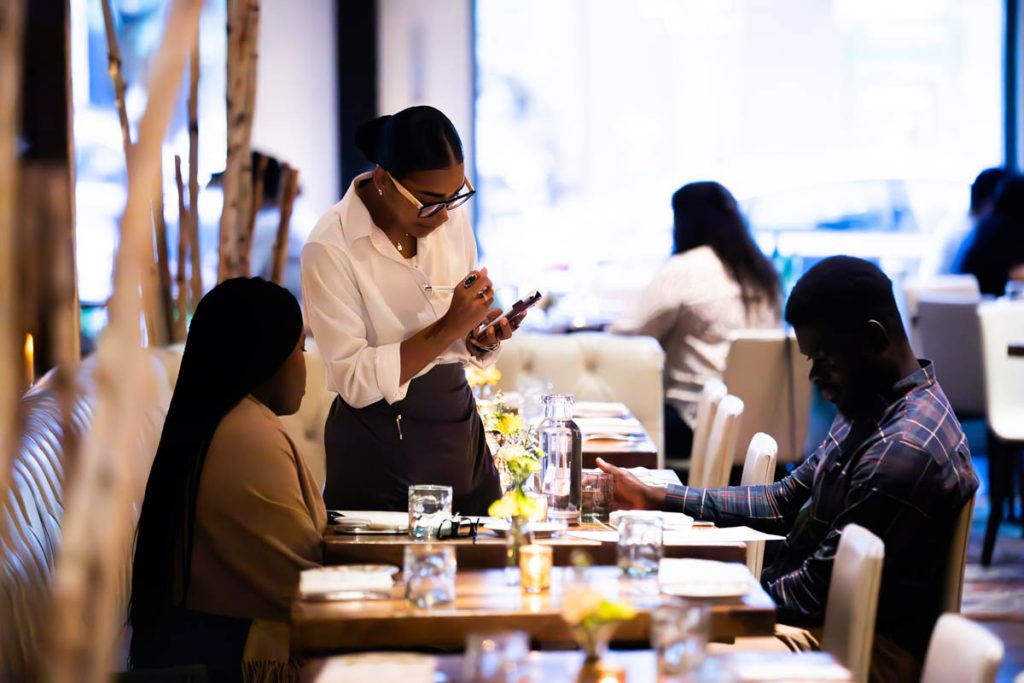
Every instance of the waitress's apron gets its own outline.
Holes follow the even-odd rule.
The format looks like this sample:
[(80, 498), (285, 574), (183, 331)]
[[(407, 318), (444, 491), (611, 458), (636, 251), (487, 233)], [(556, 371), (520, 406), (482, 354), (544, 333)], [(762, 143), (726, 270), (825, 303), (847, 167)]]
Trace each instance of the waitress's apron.
[(436, 366), (423, 376), (411, 380), (405, 399), (392, 404), (382, 400), (361, 409), (352, 408), (338, 396), (334, 401), (325, 426), (326, 470), (325, 503), (329, 509), (383, 510), (404, 511), (408, 510), (408, 486), (415, 484), (451, 485), (453, 492), (453, 512), (468, 515), (486, 515), (488, 506), (500, 497), (500, 484), (472, 393), (467, 383), (462, 365), (449, 363)]

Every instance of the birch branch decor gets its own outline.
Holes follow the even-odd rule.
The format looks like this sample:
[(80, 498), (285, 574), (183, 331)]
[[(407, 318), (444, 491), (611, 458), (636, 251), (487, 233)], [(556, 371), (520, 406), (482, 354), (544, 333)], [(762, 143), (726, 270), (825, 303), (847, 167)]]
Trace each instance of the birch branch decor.
[(198, 90), (200, 75), (200, 42), (197, 35), (189, 59), (190, 78), (189, 83), (189, 93), (187, 102), (189, 141), (189, 219), (187, 225), (191, 259), (191, 303), (190, 310), (194, 310), (203, 295), (201, 260), (201, 245), (199, 237), (199, 226), (198, 197), (199, 193), (198, 170), (199, 127), (198, 118)]
[(251, 135), (253, 110), (255, 102), (258, 54), (259, 0), (228, 0), (227, 35), (227, 161), (223, 181), (224, 203), (220, 227), (218, 281), (241, 275), (246, 244), (246, 228), (252, 192)]
[(175, 303), (176, 317), (173, 328), (173, 341), (177, 343), (184, 342), (186, 338), (189, 290), (186, 275), (186, 264), (188, 257), (191, 230), (189, 226), (190, 215), (185, 203), (185, 190), (183, 181), (180, 156), (175, 154), (175, 177), (178, 201), (178, 244), (176, 270), (176, 296)]
[(131, 144), (130, 128), (126, 108), (126, 85), (121, 68), (122, 64), (113, 15), (110, 0), (101, 0), (108, 50), (108, 70), (114, 89), (115, 105), (118, 112), (122, 136), (122, 141), (126, 162), (128, 161)]
[(273, 251), (273, 256), (271, 277), (272, 281), (282, 285), (288, 249), (288, 238), (293, 205), (298, 193), (298, 183), (299, 171), (284, 163), (281, 173), (281, 188), (279, 206), (279, 224)]
[(156, 402), (155, 387), (139, 337), (140, 298), (139, 288), (142, 269), (147, 265), (145, 244), (150, 242), (150, 201), (160, 162), (162, 142), (179, 89), (185, 59), (196, 37), (202, 0), (173, 0), (168, 11), (166, 28), (149, 76), (149, 98), (139, 126), (138, 143), (131, 151), (128, 198), (121, 224), (122, 237), (116, 257), (114, 291), (109, 305), (110, 323), (100, 338), (96, 371), (97, 397), (91, 433), (84, 440), (75, 478), (67, 482), (63, 543), (55, 571), (47, 681), (105, 681), (116, 636), (126, 616), (119, 609), (120, 570), (130, 556), (135, 515), (132, 506), (145, 467), (135, 449), (137, 426)]

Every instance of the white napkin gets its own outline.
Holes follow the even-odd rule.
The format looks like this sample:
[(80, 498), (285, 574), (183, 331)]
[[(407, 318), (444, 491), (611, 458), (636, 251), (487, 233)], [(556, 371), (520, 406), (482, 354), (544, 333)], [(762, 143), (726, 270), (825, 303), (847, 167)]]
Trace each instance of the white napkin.
[(624, 468), (629, 472), (635, 475), (643, 483), (650, 486), (662, 488), (666, 487), (671, 483), (678, 483), (677, 481), (664, 478), (654, 471), (642, 466), (638, 466), (630, 468)]
[(305, 570), (300, 573), (299, 592), (301, 598), (317, 600), (338, 599), (385, 599), (390, 597), (393, 584), (393, 575), (397, 572), (397, 568), (380, 565), (362, 567), (358, 565), (352, 566), (342, 565)]
[(583, 418), (620, 418), (628, 416), (630, 412), (628, 407), (624, 403), (616, 402), (576, 401), (572, 408), (574, 417)]
[(389, 653), (365, 653), (330, 657), (321, 671), (315, 679), (315, 683), (432, 683), (437, 661), (429, 655), (410, 653)]
[(677, 530), (682, 530), (691, 528), (694, 521), (692, 517), (680, 512), (676, 512), (629, 510), (617, 510), (610, 513), (610, 524), (617, 527), (623, 514), (638, 515), (662, 519), (663, 527), (664, 531)]
[(684, 558), (664, 558), (660, 561), (658, 578), (660, 584), (706, 582), (714, 583), (733, 582), (750, 582), (752, 575), (746, 566), (741, 564), (707, 560)]
[(643, 425), (635, 418), (586, 417), (573, 418), (585, 437), (597, 434), (630, 435), (644, 435)]
[(347, 510), (334, 511), (342, 514), (342, 519), (347, 527), (360, 521), (366, 521), (367, 525), (358, 527), (370, 531), (384, 531), (407, 532), (409, 527), (407, 512), (387, 511)]

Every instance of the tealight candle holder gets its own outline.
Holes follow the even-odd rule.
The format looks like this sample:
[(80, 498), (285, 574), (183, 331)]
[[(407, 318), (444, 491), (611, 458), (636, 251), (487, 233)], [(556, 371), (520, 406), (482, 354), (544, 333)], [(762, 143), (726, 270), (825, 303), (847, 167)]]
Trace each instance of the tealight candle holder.
[(529, 593), (538, 593), (550, 587), (553, 558), (552, 548), (549, 546), (535, 545), (525, 545), (520, 548), (519, 564), (521, 575), (521, 583), (523, 590)]

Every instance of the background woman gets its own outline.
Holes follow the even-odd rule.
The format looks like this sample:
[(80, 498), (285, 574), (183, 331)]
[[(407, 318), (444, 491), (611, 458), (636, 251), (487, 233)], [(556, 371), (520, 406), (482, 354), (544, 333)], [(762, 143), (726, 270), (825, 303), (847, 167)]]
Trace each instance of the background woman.
[(365, 123), (356, 133), (358, 146), (376, 167), (355, 179), (340, 203), (319, 219), (302, 252), (302, 281), (306, 316), (326, 364), (329, 388), (338, 393), (326, 423), (325, 437), (327, 477), (324, 498), (330, 508), (406, 510), (409, 484), (452, 485), (454, 511), (481, 515), (500, 494), (498, 478), (464, 373), (464, 362), (490, 363), (499, 342), (509, 337), (520, 319), (489, 326), (479, 341), (470, 333), (483, 322), (493, 320), (500, 311), (492, 308), (493, 292), (485, 269), (476, 271), (477, 245), (463, 204), (475, 193), (465, 173), (461, 140), (449, 119), (435, 108), (419, 106)]
[(301, 570), (322, 564), (322, 534), (327, 520), (322, 498), (307, 467), (286, 434), (278, 417), (298, 411), (304, 392), (303, 326), (299, 304), (287, 290), (259, 278), (221, 282), (200, 301), (191, 324), (181, 367), (147, 485), (136, 538), (129, 619), (133, 632), (130, 653), (133, 669), (205, 663), (210, 680), (279, 680), (289, 676), (288, 608)]
[(778, 275), (754, 242), (732, 194), (718, 182), (696, 182), (685, 185), (673, 195), (674, 229), (674, 252), (634, 304), (610, 329), (617, 333), (655, 336), (665, 350), (665, 441), (667, 457), (689, 458), (696, 418), (697, 401), (706, 381), (723, 376), (729, 344), (728, 337), (733, 330), (779, 326), (780, 314), (780, 289)]

